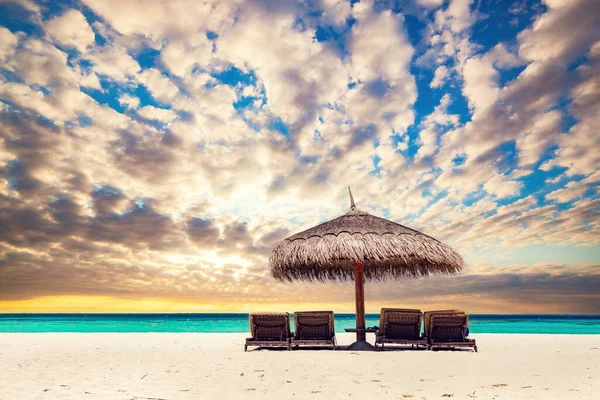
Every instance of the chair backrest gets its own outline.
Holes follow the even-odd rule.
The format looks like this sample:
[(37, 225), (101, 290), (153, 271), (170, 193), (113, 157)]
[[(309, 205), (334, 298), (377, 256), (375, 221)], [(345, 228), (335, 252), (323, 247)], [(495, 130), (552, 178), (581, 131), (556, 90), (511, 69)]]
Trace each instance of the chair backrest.
[(285, 313), (251, 313), (249, 319), (251, 334), (251, 336), (257, 340), (287, 340), (290, 336), (290, 322), (289, 313), (285, 312)]
[(422, 315), (421, 311), (417, 309), (407, 309), (385, 308), (381, 310), (380, 319), (380, 323), (378, 335), (383, 335), (387, 338), (394, 339), (416, 339), (420, 338)]
[(445, 315), (464, 314), (464, 312), (459, 310), (437, 310), (433, 311), (428, 311), (424, 312), (424, 332), (425, 336), (429, 335), (431, 319), (433, 315)]
[(438, 341), (465, 341), (466, 331), (468, 323), (468, 316), (465, 314), (443, 314), (441, 315), (433, 315), (431, 319), (431, 324), (429, 334), (430, 339)]
[(307, 312), (294, 312), (295, 338), (301, 340), (330, 340), (335, 336), (334, 321), (334, 315), (333, 311), (309, 311)]

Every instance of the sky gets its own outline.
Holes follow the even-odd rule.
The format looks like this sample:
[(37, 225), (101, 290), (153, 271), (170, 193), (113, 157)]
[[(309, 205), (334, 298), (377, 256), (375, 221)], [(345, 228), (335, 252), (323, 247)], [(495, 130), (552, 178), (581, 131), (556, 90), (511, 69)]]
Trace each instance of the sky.
[(457, 249), (466, 262), (461, 275), (366, 284), (366, 312), (377, 312), (381, 307), (460, 308), (473, 313), (557, 313), (600, 314), (600, 58), (600, 8), (595, 0), (461, 0), (369, 1), (319, 0), (136, 1), (100, 0), (64, 1), (0, 0), (0, 312), (241, 312), (271, 310), (331, 309), (337, 312), (354, 312), (354, 286), (350, 283), (278, 283), (269, 276), (267, 257), (281, 239), (348, 211), (347, 185), (351, 186), (358, 208), (427, 233)]

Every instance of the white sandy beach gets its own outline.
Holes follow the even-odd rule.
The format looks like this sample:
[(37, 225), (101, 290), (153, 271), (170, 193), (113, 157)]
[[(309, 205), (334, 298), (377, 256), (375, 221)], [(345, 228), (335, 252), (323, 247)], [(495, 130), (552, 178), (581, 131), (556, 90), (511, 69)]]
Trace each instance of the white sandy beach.
[[(244, 334), (132, 333), (57, 333), (25, 334), (0, 334), (0, 400), (43, 399), (224, 399), (333, 399), (338, 398), (413, 399), (598, 399), (600, 394), (600, 335), (475, 335), (479, 346), (479, 354), (468, 351), (395, 351), (354, 353), (345, 351), (313, 350), (278, 351), (274, 350), (243, 351)], [(343, 345), (351, 343), (352, 334), (338, 334), (338, 342)]]

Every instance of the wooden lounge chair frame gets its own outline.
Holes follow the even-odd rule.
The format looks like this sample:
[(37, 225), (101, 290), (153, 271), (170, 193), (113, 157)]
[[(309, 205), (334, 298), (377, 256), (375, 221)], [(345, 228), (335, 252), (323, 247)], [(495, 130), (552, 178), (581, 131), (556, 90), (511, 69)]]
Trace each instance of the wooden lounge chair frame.
[(466, 332), (468, 324), (468, 315), (464, 314), (439, 314), (431, 316), (431, 323), (429, 328), (428, 339), (429, 349), (434, 350), (440, 348), (447, 348), (468, 347), (473, 348), (476, 353), (478, 351), (475, 339), (470, 339), (466, 338)]
[(337, 346), (334, 327), (334, 315), (333, 311), (307, 311), (303, 312), (294, 312), (294, 333), (291, 339), (291, 346), (307, 345), (309, 346), (318, 345), (324, 345), (331, 346), (335, 350)]
[(247, 351), (248, 346), (267, 347), (284, 347), (288, 350), (291, 350), (290, 339), (291, 338), (289, 313), (254, 313), (249, 315), (250, 328), (252, 337), (245, 340), (244, 351)]
[(423, 316), (424, 324), (423, 322), (424, 328), (424, 336), (427, 337), (429, 333), (430, 329), (430, 324), (432, 316), (437, 315), (448, 315), (461, 314), (465, 314), (465, 312), (460, 310), (454, 309), (449, 309), (447, 310), (436, 310), (428, 311), (424, 312)]
[(380, 325), (379, 330), (376, 335), (375, 347), (381, 346), (381, 350), (385, 348), (385, 344), (411, 345), (411, 348), (422, 346), (426, 349), (428, 348), (427, 338), (421, 335), (422, 311), (415, 309), (383, 308), (380, 314)]

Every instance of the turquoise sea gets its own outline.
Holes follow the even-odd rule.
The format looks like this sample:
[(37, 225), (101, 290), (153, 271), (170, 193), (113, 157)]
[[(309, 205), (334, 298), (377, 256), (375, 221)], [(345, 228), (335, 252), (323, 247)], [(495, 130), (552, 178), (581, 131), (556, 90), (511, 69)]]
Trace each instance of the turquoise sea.
[[(247, 313), (212, 313), (190, 314), (178, 313), (176, 314), (0, 314), (0, 332), (206, 332), (215, 333), (238, 332), (249, 332)], [(600, 315), (519, 315), (473, 314), (469, 316), (469, 325), (471, 333), (582, 334), (600, 334)], [(355, 314), (335, 314), (335, 331), (342, 332), (347, 328), (355, 327)], [(379, 325), (379, 314), (367, 314), (367, 326)]]

